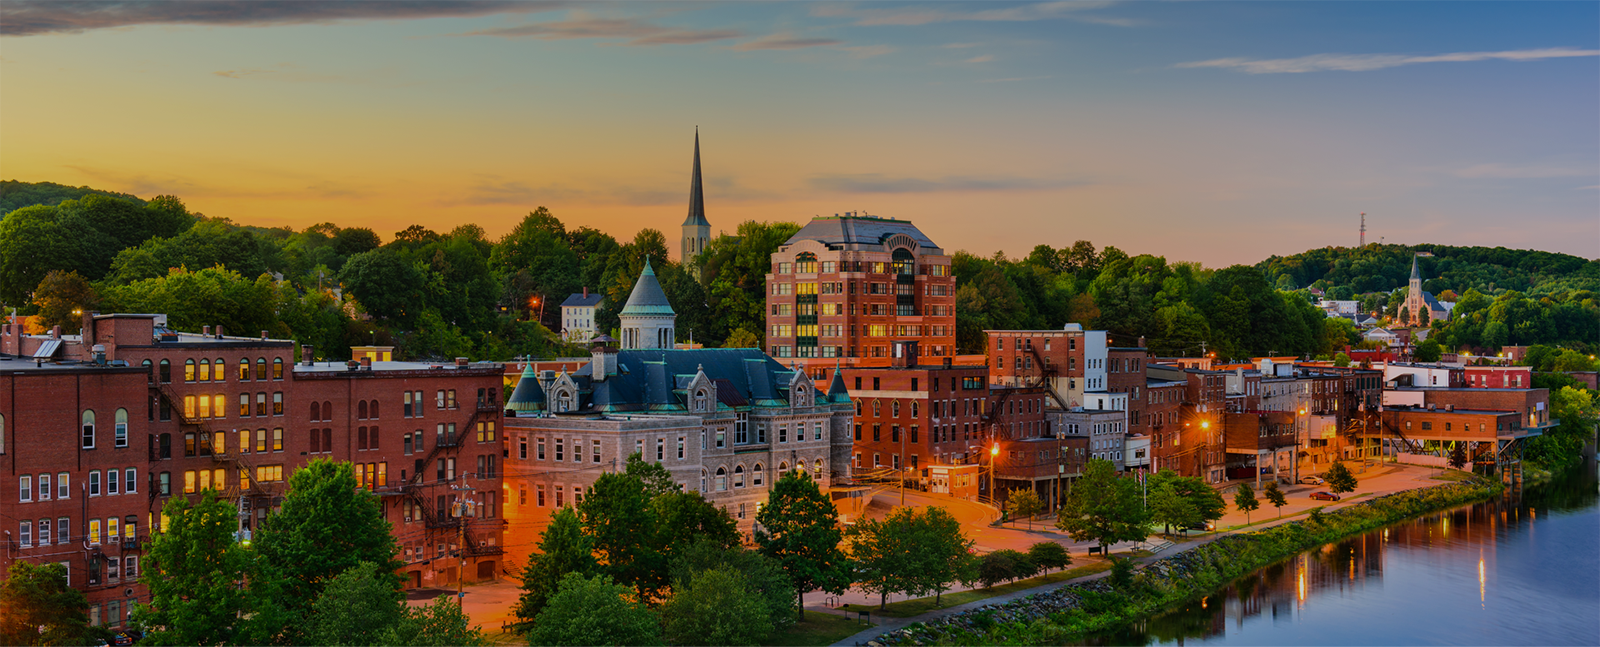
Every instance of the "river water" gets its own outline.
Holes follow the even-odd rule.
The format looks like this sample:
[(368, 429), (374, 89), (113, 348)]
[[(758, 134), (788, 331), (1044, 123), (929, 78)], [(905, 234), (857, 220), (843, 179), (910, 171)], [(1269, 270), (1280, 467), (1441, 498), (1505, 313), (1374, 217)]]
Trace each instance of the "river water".
[(1524, 493), (1432, 515), (1317, 548), (1239, 579), (1227, 589), (1191, 605), (1094, 641), (1101, 644), (1323, 645), (1600, 645), (1600, 508), (1593, 460), (1544, 485), (1529, 487)]

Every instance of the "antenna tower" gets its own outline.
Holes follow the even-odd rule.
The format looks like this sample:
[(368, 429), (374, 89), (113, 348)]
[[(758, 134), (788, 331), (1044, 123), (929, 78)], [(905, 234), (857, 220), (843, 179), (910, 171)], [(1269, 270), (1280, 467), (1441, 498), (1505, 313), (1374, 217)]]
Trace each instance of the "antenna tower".
[(1365, 222), (1365, 215), (1366, 215), (1363, 211), (1361, 214), (1360, 237), (1360, 245), (1363, 249), (1365, 245), (1365, 235), (1366, 231)]

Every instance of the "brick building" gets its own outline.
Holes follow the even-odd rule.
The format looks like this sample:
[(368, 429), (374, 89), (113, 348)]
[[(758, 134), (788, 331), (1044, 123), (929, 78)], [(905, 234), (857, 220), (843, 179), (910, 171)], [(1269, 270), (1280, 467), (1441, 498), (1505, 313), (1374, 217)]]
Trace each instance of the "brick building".
[(1464, 385), (1473, 388), (1530, 388), (1532, 384), (1532, 367), (1521, 366), (1466, 365), (1464, 369)]
[(796, 357), (806, 369), (837, 364), (832, 358), (844, 358), (848, 365), (888, 366), (892, 341), (917, 341), (920, 354), (926, 357), (954, 357), (955, 352), (954, 278), (950, 270), (950, 257), (908, 221), (850, 213), (841, 216), (814, 218), (772, 254), (772, 272), (767, 275), (767, 351), (783, 361)]

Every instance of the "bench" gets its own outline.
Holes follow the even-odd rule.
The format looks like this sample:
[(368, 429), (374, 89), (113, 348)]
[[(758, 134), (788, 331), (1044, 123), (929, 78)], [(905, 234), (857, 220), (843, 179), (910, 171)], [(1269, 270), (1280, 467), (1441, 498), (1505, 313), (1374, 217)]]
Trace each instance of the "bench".
[(1087, 549), (1087, 554), (1092, 555), (1104, 553), (1102, 547), (1096, 546)]

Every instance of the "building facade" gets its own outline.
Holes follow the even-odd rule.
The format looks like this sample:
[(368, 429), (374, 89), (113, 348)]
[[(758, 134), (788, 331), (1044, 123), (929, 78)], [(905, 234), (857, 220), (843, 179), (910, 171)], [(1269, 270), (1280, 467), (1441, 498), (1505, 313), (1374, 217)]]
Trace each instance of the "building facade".
[(573, 293), (561, 304), (562, 324), (561, 336), (565, 341), (576, 343), (584, 343), (599, 333), (595, 323), (595, 317), (604, 300), (603, 295), (598, 292), (591, 294), (586, 286), (581, 293)]
[(841, 216), (814, 218), (772, 254), (772, 272), (767, 275), (767, 350), (781, 361), (796, 358), (801, 366), (835, 365), (834, 358), (844, 358), (847, 365), (888, 366), (893, 341), (918, 341), (917, 350), (925, 357), (953, 357), (955, 353), (954, 278), (950, 271), (950, 257), (908, 221), (848, 213)]

